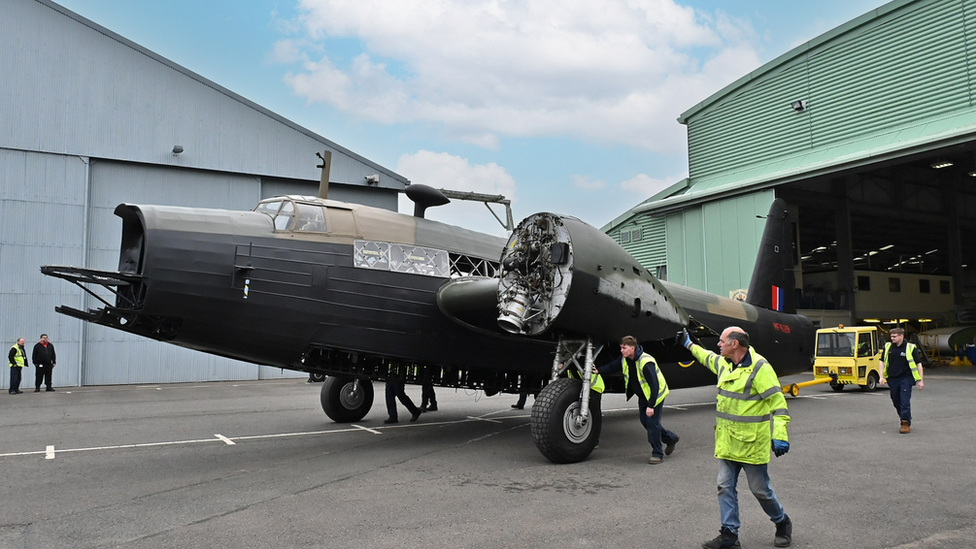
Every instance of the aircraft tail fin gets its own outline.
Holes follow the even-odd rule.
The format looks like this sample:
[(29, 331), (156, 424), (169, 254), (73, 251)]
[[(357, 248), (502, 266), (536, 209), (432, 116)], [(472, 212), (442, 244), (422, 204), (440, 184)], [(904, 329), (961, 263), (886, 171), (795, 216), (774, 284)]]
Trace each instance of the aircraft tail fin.
[(788, 313), (796, 313), (794, 253), (794, 217), (790, 213), (784, 200), (778, 198), (773, 201), (768, 214), (746, 299), (746, 302), (755, 306)]

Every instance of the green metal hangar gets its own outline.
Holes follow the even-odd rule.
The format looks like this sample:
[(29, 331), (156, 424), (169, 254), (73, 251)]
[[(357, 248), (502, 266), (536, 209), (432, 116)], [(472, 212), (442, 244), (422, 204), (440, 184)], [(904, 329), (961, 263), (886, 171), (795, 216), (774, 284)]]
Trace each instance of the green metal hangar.
[(748, 287), (764, 222), (772, 201), (779, 196), (796, 209), (798, 248), (795, 259), (799, 306), (804, 314), (824, 326), (876, 321), (918, 325), (931, 322), (976, 321), (976, 98), (976, 0), (895, 0), (780, 56), (683, 113), (678, 120), (687, 126), (690, 176), (631, 209), (603, 228), (647, 267), (665, 279), (730, 297)]
[[(283, 194), (317, 195), (320, 177), (316, 152), (332, 151), (330, 198), (397, 210), (398, 194), (409, 183), (405, 178), (49, 0), (0, 0), (0, 291), (0, 338), (8, 347), (19, 337), (26, 337), (29, 350), (42, 333), (48, 333), (59, 354), (53, 380), (58, 386), (252, 379), (296, 375), (276, 369), (246, 364), (133, 336), (57, 314), (54, 309), (61, 304), (84, 310), (97, 304), (77, 287), (40, 274), (39, 265), (52, 264), (117, 270), (122, 222), (112, 211), (121, 202), (249, 210), (262, 198)], [(0, 375), (0, 386), (7, 388), (8, 378)]]

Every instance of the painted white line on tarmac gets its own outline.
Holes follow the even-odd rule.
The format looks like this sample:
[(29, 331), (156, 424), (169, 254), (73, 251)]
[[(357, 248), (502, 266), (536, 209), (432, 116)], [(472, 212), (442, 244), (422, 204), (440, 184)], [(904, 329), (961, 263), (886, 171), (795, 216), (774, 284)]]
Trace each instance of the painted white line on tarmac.
[(228, 445), (235, 445), (236, 443), (232, 440), (231, 439), (220, 434), (214, 434), (215, 437), (224, 442)]
[(495, 423), (499, 424), (503, 422), (502, 421), (481, 417), (470, 416), (466, 416), (467, 419), (473, 421), (481, 421)]
[[(316, 431), (311, 431), (228, 437), (221, 434), (214, 434), (214, 438), (169, 441), (73, 448), (64, 448), (57, 450), (58, 454), (81, 452), (104, 451), (147, 448), (221, 442), (227, 445), (235, 445), (240, 441), (324, 435), (331, 434), (361, 432), (365, 431), (374, 434), (382, 434), (379, 429), (390, 429), (442, 425), (476, 421), (500, 424), (505, 422), (498, 420), (469, 416), (465, 419), (430, 423), (416, 423), (407, 425), (391, 426), (374, 429), (358, 425), (345, 428)], [(44, 455), (46, 459), (54, 459), (55, 455), (54, 445), (48, 445), (45, 450), (20, 452), (0, 453), (0, 458), (9, 457)], [(474, 442), (498, 433), (493, 433), (468, 442)], [(524, 423), (513, 428), (524, 427)], [(517, 419), (510, 416), (505, 419)]]
[(303, 436), (313, 436), (327, 434), (341, 433), (360, 432), (362, 429), (350, 428), (343, 428), (341, 429), (286, 433), (259, 435), (249, 435), (234, 437), (231, 438), (238, 441), (267, 439), (276, 438), (283, 438)]
[(503, 430), (486, 434), (480, 437), (468, 440), (463, 444), (469, 444), (481, 441), (497, 435), (506, 433), (520, 428), (525, 427), (526, 424), (521, 424), (510, 428)]

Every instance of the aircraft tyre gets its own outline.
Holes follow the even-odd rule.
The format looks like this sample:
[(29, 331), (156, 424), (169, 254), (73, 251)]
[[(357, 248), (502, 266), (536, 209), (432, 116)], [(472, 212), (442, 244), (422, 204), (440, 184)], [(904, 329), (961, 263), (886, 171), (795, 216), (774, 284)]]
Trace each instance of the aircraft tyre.
[(323, 384), (320, 395), (321, 404), (324, 411), (329, 418), (338, 423), (344, 423), (358, 421), (364, 418), (370, 410), (374, 399), (373, 385), (370, 379), (359, 379), (358, 390), (356, 390), (355, 378), (342, 376), (328, 376)]
[(602, 415), (600, 411), (591, 409), (591, 417), (582, 425), (577, 425), (576, 421), (580, 411), (580, 394), (582, 390), (582, 380), (561, 378), (549, 384), (539, 393), (532, 407), (530, 424), (532, 434), (538, 449), (547, 459), (554, 463), (572, 463), (582, 461), (591, 453), (599, 440), (602, 423)]
[(846, 385), (833, 381), (829, 383), (832, 390), (836, 392), (840, 392), (844, 390), (845, 386)]

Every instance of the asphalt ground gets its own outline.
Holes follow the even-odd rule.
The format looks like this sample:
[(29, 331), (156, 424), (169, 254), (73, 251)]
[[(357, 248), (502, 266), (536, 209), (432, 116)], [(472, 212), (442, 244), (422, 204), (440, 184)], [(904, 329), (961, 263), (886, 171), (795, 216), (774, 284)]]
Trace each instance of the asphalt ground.
[[(600, 446), (584, 463), (554, 466), (537, 452), (529, 428), (529, 410), (511, 409), (517, 397), (438, 389), (439, 409), (410, 424), (402, 407), (399, 425), (386, 426), (381, 383), (371, 413), (355, 426), (331, 423), (319, 408), (319, 385), (291, 379), (258, 382), (62, 388), (53, 393), (0, 394), (0, 548), (98, 547), (170, 548), (174, 547), (485, 548), (696, 547), (719, 532), (713, 449), (714, 387), (674, 390), (667, 400), (663, 423), (682, 437), (675, 452), (660, 465), (646, 465), (650, 451), (634, 405), (618, 395), (604, 396), (605, 423)], [(802, 389), (799, 398), (789, 398), (791, 453), (770, 463), (772, 483), (794, 524), (795, 548), (951, 548), (976, 546), (976, 371), (945, 368), (927, 371), (926, 389), (915, 392), (913, 433), (898, 435), (898, 419), (885, 390), (869, 393), (849, 389), (836, 394), (825, 384)], [(753, 497), (742, 474), (740, 488), (743, 548), (772, 547), (774, 528)], [(782, 378), (784, 385), (810, 376)], [(419, 402), (419, 386), (407, 389)]]

